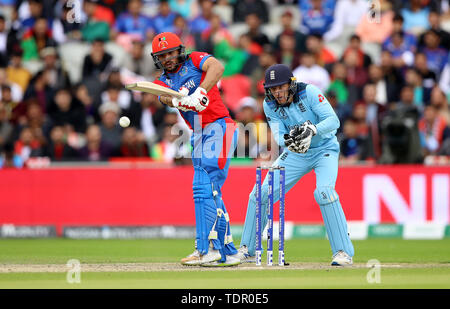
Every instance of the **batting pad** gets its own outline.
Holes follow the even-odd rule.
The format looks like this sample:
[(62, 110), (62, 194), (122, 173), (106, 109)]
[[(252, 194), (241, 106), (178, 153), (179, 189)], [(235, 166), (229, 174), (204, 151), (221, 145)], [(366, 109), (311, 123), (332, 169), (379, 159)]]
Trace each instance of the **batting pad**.
[(333, 254), (341, 250), (353, 257), (354, 253), (354, 249), (349, 237), (346, 219), (340, 203), (338, 194), (333, 187), (317, 187), (314, 193), (315, 200), (319, 204), (322, 215)]
[(222, 246), (218, 236), (218, 232), (216, 229), (218, 222), (220, 225), (220, 219), (213, 194), (213, 185), (207, 172), (201, 166), (194, 166), (193, 194), (194, 198), (195, 207), (197, 250), (203, 255), (208, 253), (209, 245), (209, 241), (212, 242), (214, 249), (221, 250)]

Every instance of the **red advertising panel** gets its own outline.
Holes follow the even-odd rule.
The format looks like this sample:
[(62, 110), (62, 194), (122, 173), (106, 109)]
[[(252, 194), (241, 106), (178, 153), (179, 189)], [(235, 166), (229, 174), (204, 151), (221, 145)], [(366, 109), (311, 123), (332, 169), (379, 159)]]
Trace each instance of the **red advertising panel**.
[[(189, 167), (177, 168), (135, 169), (88, 168), (80, 169), (0, 170), (0, 224), (33, 225), (53, 224), (59, 228), (64, 225), (194, 225), (194, 205), (192, 197), (192, 187), (193, 169)], [(340, 167), (336, 188), (348, 220), (361, 220), (370, 223), (397, 223), (430, 221), (450, 224), (449, 208), (450, 176), (450, 167), (396, 166), (377, 166), (375, 167)], [(244, 222), (249, 194), (255, 182), (255, 169), (250, 167), (232, 167), (223, 189), (223, 197), (233, 224), (240, 224)], [(315, 176), (313, 172), (299, 181), (286, 196), (286, 220), (298, 223), (321, 223), (322, 219), (318, 205), (314, 202)]]

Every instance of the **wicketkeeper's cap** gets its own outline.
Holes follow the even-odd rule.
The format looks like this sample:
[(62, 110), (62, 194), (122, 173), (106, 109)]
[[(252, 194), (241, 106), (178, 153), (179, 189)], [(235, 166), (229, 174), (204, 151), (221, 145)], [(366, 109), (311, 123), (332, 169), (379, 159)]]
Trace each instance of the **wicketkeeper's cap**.
[(289, 67), (283, 64), (276, 64), (271, 66), (267, 69), (265, 73), (265, 77), (264, 88), (267, 89), (273, 87), (279, 86), (283, 84), (290, 83), (293, 77), (294, 77), (292, 72)]

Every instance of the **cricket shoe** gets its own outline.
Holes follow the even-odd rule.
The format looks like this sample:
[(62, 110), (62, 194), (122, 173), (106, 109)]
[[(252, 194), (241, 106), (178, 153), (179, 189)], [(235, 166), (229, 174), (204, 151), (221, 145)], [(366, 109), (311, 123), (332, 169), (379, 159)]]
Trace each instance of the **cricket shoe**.
[(256, 263), (256, 256), (253, 256), (249, 255), (247, 246), (244, 245), (238, 249), (238, 252), (232, 257), (235, 257), (239, 259), (241, 263)]
[(217, 261), (221, 259), (221, 255), (219, 251), (214, 249), (210, 248), (208, 253), (202, 256), (198, 250), (196, 250), (191, 254), (185, 258), (182, 259), (181, 262), (182, 265), (193, 266), (198, 266), (203, 264), (212, 262)]
[(236, 266), (240, 264), (241, 262), (239, 258), (235, 257), (237, 255), (227, 255), (226, 258), (225, 262), (217, 261), (201, 264), (201, 266), (206, 267), (227, 267)]
[(331, 266), (351, 266), (353, 263), (352, 257), (351, 257), (346, 253), (344, 251), (340, 250), (333, 255), (332, 259)]

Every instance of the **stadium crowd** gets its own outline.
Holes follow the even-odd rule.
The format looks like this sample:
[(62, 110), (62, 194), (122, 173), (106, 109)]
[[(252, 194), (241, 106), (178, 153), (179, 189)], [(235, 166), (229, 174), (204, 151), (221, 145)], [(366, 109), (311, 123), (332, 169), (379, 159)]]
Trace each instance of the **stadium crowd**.
[[(152, 158), (156, 161), (173, 162), (177, 156), (189, 154), (190, 146), (177, 147), (173, 126), (178, 124), (182, 134), (189, 134), (177, 111), (162, 105), (154, 95), (134, 93), (123, 88), (125, 84), (138, 80), (153, 80), (159, 76), (150, 54), (152, 37), (157, 33), (169, 31), (179, 35), (188, 52), (195, 50), (211, 53), (224, 64), (225, 71), (218, 88), (234, 120), (247, 126), (240, 133), (239, 144), (248, 160), (259, 159), (263, 151), (270, 151), (270, 131), (262, 130), (266, 122), (262, 107), (264, 98), (263, 79), (265, 69), (275, 63), (284, 63), (292, 69), (298, 81), (314, 84), (325, 93), (341, 121), (338, 137), (341, 145), (341, 162), (351, 164), (363, 162), (392, 163), (422, 163), (428, 155), (450, 156), (450, 5), (448, 0), (294, 0), (290, 1), (262, 0), (128, 0), (0, 0), (0, 167), (23, 167), (31, 157), (48, 157), (52, 161), (103, 161), (116, 157), (131, 157)], [(121, 129), (118, 120), (123, 114), (131, 119), (131, 127)]]

